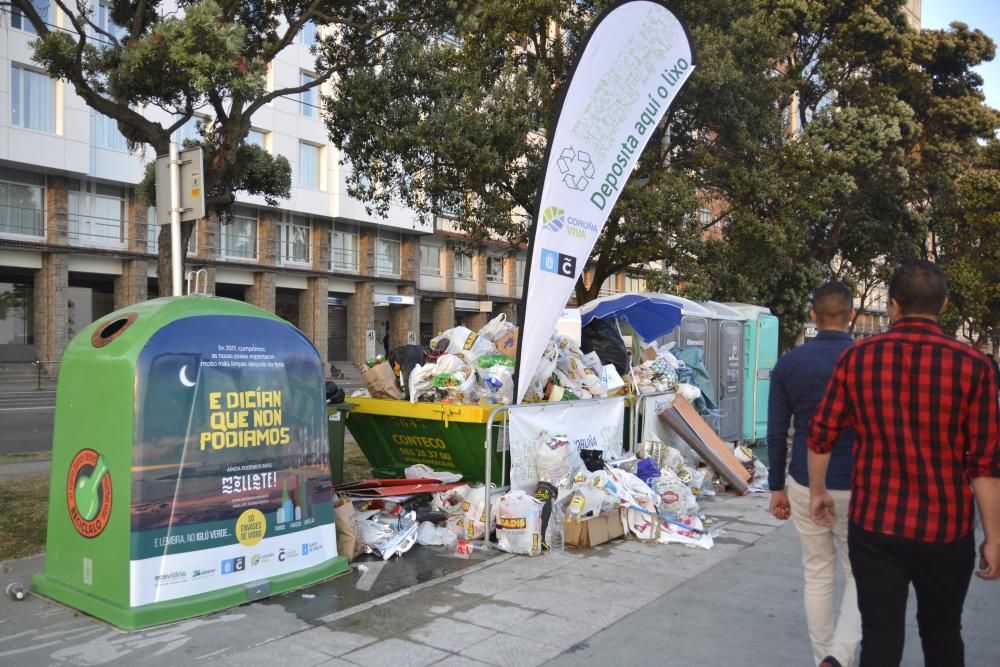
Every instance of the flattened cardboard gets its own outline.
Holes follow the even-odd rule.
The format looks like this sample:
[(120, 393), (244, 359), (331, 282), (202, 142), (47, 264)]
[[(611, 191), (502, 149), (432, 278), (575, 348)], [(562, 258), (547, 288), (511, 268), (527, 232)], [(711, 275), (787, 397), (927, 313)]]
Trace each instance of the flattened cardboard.
[(727, 444), (723, 442), (683, 396), (678, 395), (670, 406), (664, 407), (657, 415), (672, 429), (741, 494), (748, 493), (751, 475), (737, 458)]
[(515, 327), (507, 332), (496, 341), (497, 352), (506, 356), (516, 358), (519, 335), (519, 329)]
[(432, 493), (450, 490), (462, 484), (460, 483), (444, 483), (432, 478), (411, 478), (407, 479), (368, 479), (347, 483), (334, 487), (334, 491), (356, 497), (368, 497), (372, 498), (406, 496), (424, 493)]

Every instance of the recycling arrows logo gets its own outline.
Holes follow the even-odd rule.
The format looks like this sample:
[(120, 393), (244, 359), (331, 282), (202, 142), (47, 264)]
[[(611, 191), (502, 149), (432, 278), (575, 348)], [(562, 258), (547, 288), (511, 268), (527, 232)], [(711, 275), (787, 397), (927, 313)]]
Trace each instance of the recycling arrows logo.
[(557, 166), (562, 178), (563, 183), (572, 190), (583, 191), (594, 177), (595, 169), (591, 157), (586, 151), (575, 150), (571, 145), (561, 150), (557, 162)]
[(565, 210), (561, 208), (553, 206), (549, 206), (544, 209), (542, 217), (543, 227), (550, 232), (556, 232), (560, 231), (565, 223)]

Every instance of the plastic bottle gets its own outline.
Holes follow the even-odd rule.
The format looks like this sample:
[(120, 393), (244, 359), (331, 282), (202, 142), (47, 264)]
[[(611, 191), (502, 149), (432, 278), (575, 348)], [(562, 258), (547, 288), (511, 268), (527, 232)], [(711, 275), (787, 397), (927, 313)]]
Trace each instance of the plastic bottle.
[[(564, 513), (578, 520), (583, 511), (583, 508), (585, 504), (585, 497), (580, 493), (574, 493), (571, 497), (567, 508)], [(564, 511), (561, 508), (560, 511)]]
[(282, 489), (281, 504), (283, 521), (279, 521), (279, 523), (292, 521), (294, 516), (294, 509), (287, 490), (287, 480), (282, 480)]
[(553, 505), (552, 515), (549, 524), (549, 530), (548, 543), (550, 552), (554, 554), (560, 554), (564, 552), (564, 515), (562, 503), (556, 501)]

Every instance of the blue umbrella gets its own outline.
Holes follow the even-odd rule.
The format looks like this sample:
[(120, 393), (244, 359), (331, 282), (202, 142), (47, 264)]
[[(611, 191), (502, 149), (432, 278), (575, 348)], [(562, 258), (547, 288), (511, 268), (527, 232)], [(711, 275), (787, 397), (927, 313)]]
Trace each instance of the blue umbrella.
[(596, 319), (624, 319), (645, 342), (653, 341), (668, 333), (681, 323), (682, 315), (682, 307), (677, 303), (662, 295), (647, 293), (625, 293), (597, 299), (581, 306), (580, 310), (582, 325), (586, 325)]

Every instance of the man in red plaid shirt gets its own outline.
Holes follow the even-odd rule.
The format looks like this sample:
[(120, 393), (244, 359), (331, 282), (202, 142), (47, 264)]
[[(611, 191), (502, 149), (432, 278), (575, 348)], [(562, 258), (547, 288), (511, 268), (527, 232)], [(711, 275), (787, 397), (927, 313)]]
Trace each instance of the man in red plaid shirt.
[(985, 535), (977, 574), (984, 579), (1000, 579), (1000, 431), (996, 376), (988, 357), (942, 333), (936, 319), (946, 304), (947, 290), (944, 274), (934, 263), (920, 260), (905, 264), (894, 273), (888, 286), (890, 331), (855, 344), (843, 353), (813, 419), (807, 445), (812, 515), (819, 524), (830, 525), (834, 504), (824, 482), (832, 448), (840, 432), (850, 425), (856, 433), (849, 512), (848, 547), (862, 620), (861, 667), (899, 665), (903, 651), (905, 614), (909, 586), (912, 582), (917, 596), (917, 618), (926, 665), (964, 666), (964, 646), (961, 636), (961, 613), (975, 563), (973, 499), (978, 505)]

